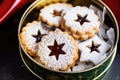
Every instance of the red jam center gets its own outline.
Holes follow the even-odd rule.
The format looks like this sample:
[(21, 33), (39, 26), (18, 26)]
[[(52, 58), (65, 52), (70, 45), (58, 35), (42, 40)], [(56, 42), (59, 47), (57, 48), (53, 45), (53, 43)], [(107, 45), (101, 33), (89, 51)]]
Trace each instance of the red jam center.
[(88, 16), (86, 15), (83, 17), (82, 17), (79, 15), (77, 15), (78, 19), (75, 21), (78, 21), (82, 26), (84, 23), (85, 22), (91, 22), (85, 18)]
[(53, 15), (53, 17), (60, 16), (61, 16), (63, 10), (60, 11), (54, 10)]
[(100, 45), (101, 44), (96, 44), (96, 46), (92, 40), (92, 46), (86, 46), (91, 49), (91, 52), (95, 51), (99, 53), (100, 53), (98, 49), (98, 48)]
[(46, 34), (41, 34), (41, 33), (39, 29), (37, 35), (32, 35), (35, 39), (36, 37), (36, 43), (40, 42), (42, 37)]
[(51, 51), (52, 52), (48, 55), (51, 56), (55, 55), (56, 59), (58, 60), (59, 59), (59, 55), (62, 54), (66, 54), (62, 49), (63, 45), (64, 47), (64, 43), (62, 44), (57, 44), (56, 40), (55, 39), (54, 44), (53, 46), (48, 46), (48, 47)]

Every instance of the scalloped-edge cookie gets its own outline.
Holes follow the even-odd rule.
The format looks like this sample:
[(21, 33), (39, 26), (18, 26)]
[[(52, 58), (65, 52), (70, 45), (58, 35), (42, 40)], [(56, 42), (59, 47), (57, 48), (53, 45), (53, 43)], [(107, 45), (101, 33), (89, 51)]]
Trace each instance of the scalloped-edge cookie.
[(50, 31), (46, 29), (42, 26), (40, 21), (34, 21), (30, 23), (25, 24), (27, 25), (23, 27), (21, 32), (20, 35), (20, 39), (23, 46), (26, 51), (27, 52), (31, 55), (29, 56), (34, 56), (37, 52), (38, 46), (37, 48), (37, 44), (41, 41), (42, 36), (43, 36), (49, 32)]
[(111, 45), (106, 42), (102, 40), (96, 35), (94, 37), (85, 41), (78, 44), (78, 47), (81, 52), (80, 60), (81, 62), (84, 61), (82, 62), (86, 61), (90, 61), (94, 63), (96, 65), (103, 61), (107, 56), (109, 51), (111, 47)]
[(37, 56), (39, 57), (39, 62), (42, 64), (46, 67), (50, 69), (57, 70), (61, 70), (65, 71), (69, 69), (70, 67), (74, 66), (76, 61), (78, 58), (78, 47), (76, 42), (73, 38), (73, 37), (69, 35), (65, 32), (63, 32), (58, 29), (57, 28), (54, 32), (52, 31), (48, 34), (47, 35), (42, 37), (41, 41), (38, 45), (39, 49), (38, 50)]
[(65, 15), (62, 17), (61, 24), (62, 28), (69, 32), (72, 36), (73, 35), (74, 38), (75, 36), (75, 39), (87, 40), (88, 38), (92, 38), (93, 36), (99, 32), (99, 30), (100, 22), (98, 17), (94, 12), (94, 11), (86, 7), (77, 6), (70, 9), (71, 10), (66, 11)]
[(46, 6), (40, 10), (40, 15), (39, 13), (40, 20), (41, 20), (49, 25), (49, 26), (58, 27), (60, 26), (61, 17), (66, 11), (72, 7), (72, 5), (71, 4), (63, 3), (53, 3), (55, 4), (50, 4)]

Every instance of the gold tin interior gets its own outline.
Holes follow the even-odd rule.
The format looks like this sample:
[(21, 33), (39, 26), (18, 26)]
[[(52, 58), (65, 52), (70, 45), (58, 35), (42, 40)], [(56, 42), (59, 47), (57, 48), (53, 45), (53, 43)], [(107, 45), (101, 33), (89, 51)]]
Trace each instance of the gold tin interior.
[(96, 66), (89, 69), (84, 70), (80, 71), (70, 72), (60, 71), (56, 71), (54, 72), (67, 73), (78, 73), (88, 71), (95, 68), (100, 66), (101, 65), (106, 61), (113, 55), (111, 54), (115, 54), (115, 52), (113, 52), (117, 49), (117, 45), (119, 37), (119, 33), (118, 24), (115, 17), (110, 9), (100, 0), (38, 0), (36, 1), (29, 7), (28, 8), (23, 15), (21, 19), (19, 24), (18, 35), (20, 45), (25, 53), (33, 62), (42, 67), (49, 70), (51, 69), (46, 68), (42, 65), (37, 62), (31, 57), (30, 57), (24, 49), (22, 45), (20, 39), (20, 35), (19, 37), (21, 30), (21, 28), (25, 26), (27, 24), (25, 23), (32, 22), (34, 20), (38, 20), (39, 12), (42, 7), (48, 4), (58, 2), (63, 2), (72, 3), (74, 5), (86, 6), (89, 7), (90, 5), (91, 4), (102, 10), (104, 6), (107, 8), (107, 13), (105, 17), (106, 17), (105, 23), (109, 26), (113, 26), (113, 27), (115, 30), (115, 45), (114, 43), (112, 50), (111, 48), (111, 52), (106, 59)]

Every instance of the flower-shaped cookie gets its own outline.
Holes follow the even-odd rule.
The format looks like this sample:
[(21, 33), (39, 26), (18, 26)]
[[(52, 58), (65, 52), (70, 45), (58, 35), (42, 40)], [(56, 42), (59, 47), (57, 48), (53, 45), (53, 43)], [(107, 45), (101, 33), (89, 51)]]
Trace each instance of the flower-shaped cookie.
[(37, 56), (39, 56), (39, 59), (42, 64), (46, 66), (45, 67), (55, 70), (68, 70), (70, 66), (71, 67), (74, 66), (75, 62), (78, 58), (78, 53), (77, 55), (78, 49), (77, 44), (75, 40), (69, 35), (65, 32), (63, 32), (57, 29), (57, 30), (54, 31), (56, 32), (51, 32), (47, 35), (43, 37), (42, 38), (41, 42), (38, 44), (38, 48), (39, 47)]
[(63, 12), (67, 12), (65, 11), (69, 9), (73, 6), (71, 4), (61, 3), (53, 3), (55, 4), (51, 4), (47, 6), (46, 6), (42, 9), (40, 11), (40, 15), (39, 16), (42, 21), (47, 23), (49, 26), (58, 27), (60, 26), (61, 16), (65, 13)]
[(25, 50), (32, 56), (34, 56), (36, 53), (38, 48), (37, 47), (37, 43), (41, 41), (42, 36), (43, 36), (49, 32), (48, 30), (44, 28), (41, 24), (42, 23), (38, 21), (34, 21), (31, 23), (27, 23), (25, 27), (24, 26), (20, 35), (21, 42)]
[(67, 11), (63, 17), (61, 23), (62, 21), (62, 28), (63, 28), (71, 34), (77, 39), (79, 38), (83, 40), (88, 40), (86, 39), (93, 37), (96, 33), (100, 32), (99, 31), (100, 22), (98, 17), (94, 12), (93, 10), (86, 8), (88, 7), (83, 7), (77, 6), (75, 7), (74, 7)]

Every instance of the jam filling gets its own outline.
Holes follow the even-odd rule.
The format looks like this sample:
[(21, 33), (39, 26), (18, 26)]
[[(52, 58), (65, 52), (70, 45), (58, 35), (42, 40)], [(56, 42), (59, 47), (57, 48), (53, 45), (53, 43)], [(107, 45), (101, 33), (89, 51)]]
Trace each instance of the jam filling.
[(74, 21), (76, 21), (79, 22), (82, 26), (84, 23), (85, 22), (91, 22), (85, 18), (89, 15), (84, 15), (86, 16), (82, 17), (79, 15), (77, 15), (78, 19)]
[(92, 45), (91, 46), (87, 46), (89, 49), (90, 47), (91, 52), (90, 53), (94, 51), (98, 52), (99, 53), (100, 53), (98, 49), (98, 46), (99, 48), (100, 44), (95, 45), (95, 44), (92, 40)]
[(36, 43), (40, 42), (42, 37), (47, 34), (41, 34), (40, 30), (39, 29), (37, 35), (32, 35), (35, 39), (36, 37)]
[(54, 10), (53, 15), (53, 17), (60, 16), (61, 16), (63, 10), (60, 11)]
[(65, 44), (66, 43), (61, 44), (57, 44), (56, 40), (55, 39), (54, 44), (53, 46), (48, 46), (48, 47), (51, 51), (49, 55), (50, 56), (56, 55), (55, 56), (57, 60), (59, 59), (59, 55), (62, 54), (66, 54), (62, 49), (62, 48)]

